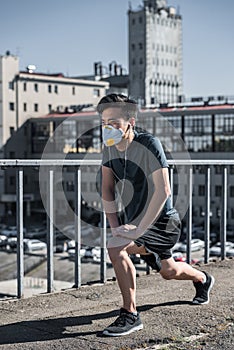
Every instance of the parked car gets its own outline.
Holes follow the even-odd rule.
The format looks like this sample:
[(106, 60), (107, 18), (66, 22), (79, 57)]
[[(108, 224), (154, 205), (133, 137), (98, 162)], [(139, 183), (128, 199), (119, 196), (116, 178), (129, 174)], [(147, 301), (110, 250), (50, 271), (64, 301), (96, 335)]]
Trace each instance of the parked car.
[(27, 230), (29, 231), (25, 234), (26, 239), (27, 238), (38, 239), (42, 238), (46, 238), (47, 231), (46, 230), (44, 227), (34, 227)]
[(0, 247), (5, 248), (7, 243), (7, 237), (4, 235), (0, 235)]
[(24, 250), (27, 252), (31, 252), (35, 251), (46, 250), (47, 246), (46, 243), (43, 242), (37, 239), (24, 239)]
[[(9, 237), (16, 237), (17, 235), (17, 227), (15, 226), (7, 226), (6, 228), (1, 231), (1, 234), (6, 236)], [(26, 234), (26, 230), (27, 229), (23, 228), (23, 233)]]
[[(70, 259), (74, 259), (75, 257), (75, 250), (74, 248), (70, 248), (68, 251), (68, 252)], [(86, 249), (85, 248), (81, 248), (80, 251), (80, 257), (83, 258), (86, 252)]]
[[(202, 240), (198, 239), (192, 239), (191, 242), (191, 251), (194, 252), (194, 251), (198, 251), (204, 248), (205, 244), (206, 243)], [(181, 242), (179, 242), (173, 247), (173, 251), (187, 252), (187, 242), (185, 241)]]
[(17, 247), (17, 237), (7, 237), (6, 248), (8, 251), (13, 250), (15, 250)]
[(229, 257), (234, 257), (234, 248), (231, 248), (226, 251), (226, 256)]
[[(221, 242), (218, 242), (210, 248), (210, 255), (213, 256), (221, 256)], [(229, 250), (234, 248), (234, 243), (227, 241), (226, 242), (226, 246), (225, 246), (227, 254), (229, 251)]]

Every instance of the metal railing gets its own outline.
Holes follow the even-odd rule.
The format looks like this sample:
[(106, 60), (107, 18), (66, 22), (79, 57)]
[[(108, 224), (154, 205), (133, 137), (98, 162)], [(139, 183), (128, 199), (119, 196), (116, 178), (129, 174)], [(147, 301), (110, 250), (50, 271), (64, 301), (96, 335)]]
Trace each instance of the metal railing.
[[(24, 194), (23, 179), (24, 174), (23, 169), (27, 167), (48, 167), (48, 189), (47, 194), (48, 198), (47, 205), (48, 222), (47, 243), (47, 292), (51, 293), (53, 289), (54, 276), (53, 257), (54, 211), (54, 169), (58, 166), (75, 167), (75, 215), (75, 252), (74, 287), (78, 289), (81, 285), (81, 259), (80, 255), (81, 241), (81, 170), (80, 166), (100, 166), (101, 160), (25, 160), (17, 159), (13, 160), (3, 159), (0, 162), (0, 166), (4, 169), (12, 167), (16, 168), (16, 201), (17, 243), (17, 298), (23, 297), (24, 283), (24, 267), (23, 230), (24, 226), (23, 213), (23, 198)], [(223, 169), (222, 176), (222, 189), (221, 212), (220, 228), (221, 248), (221, 259), (226, 258), (226, 251), (225, 247), (226, 239), (227, 213), (227, 166), (234, 165), (234, 160), (174, 160), (169, 160), (171, 188), (173, 189), (174, 166), (184, 166), (188, 167), (188, 203), (187, 240), (187, 262), (191, 261), (192, 218), (192, 208), (193, 204), (192, 197), (193, 185), (192, 187), (193, 171), (193, 166), (206, 166), (205, 197), (205, 249), (204, 261), (206, 264), (209, 260), (210, 236), (210, 188), (211, 184), (210, 173), (210, 167), (221, 164)], [(100, 229), (101, 247), (100, 278), (101, 283), (106, 283), (106, 217), (104, 212), (101, 218), (102, 224)]]

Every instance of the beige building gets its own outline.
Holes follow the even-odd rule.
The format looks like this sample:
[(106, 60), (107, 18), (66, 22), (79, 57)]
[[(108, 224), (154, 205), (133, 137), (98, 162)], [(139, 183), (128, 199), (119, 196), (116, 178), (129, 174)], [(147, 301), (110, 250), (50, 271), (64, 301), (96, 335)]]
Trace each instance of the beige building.
[(27, 119), (41, 116), (47, 114), (52, 111), (65, 112), (67, 107), (74, 106), (80, 108), (97, 104), (101, 97), (105, 95), (109, 87), (109, 82), (88, 80), (69, 77), (65, 77), (62, 73), (58, 74), (50, 74), (38, 73), (33, 65), (28, 66), (25, 72), (19, 71), (19, 58), (7, 52), (5, 55), (0, 56), (0, 148), (5, 144), (8, 139)]
[(128, 13), (129, 21), (129, 89), (130, 95), (139, 101), (142, 105), (151, 106), (170, 102), (170, 103), (179, 101), (183, 92), (183, 74), (182, 69), (183, 65), (182, 56), (182, 16), (176, 12), (175, 8), (168, 6), (166, 0), (144, 0), (143, 5), (140, 9), (134, 10), (130, 8)]

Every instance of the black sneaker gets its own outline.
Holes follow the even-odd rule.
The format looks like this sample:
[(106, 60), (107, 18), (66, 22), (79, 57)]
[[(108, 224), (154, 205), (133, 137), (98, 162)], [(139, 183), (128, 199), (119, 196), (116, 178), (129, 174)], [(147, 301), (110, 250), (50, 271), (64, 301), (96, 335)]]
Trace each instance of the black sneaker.
[(120, 312), (120, 316), (109, 326), (105, 329), (104, 330), (102, 334), (108, 336), (114, 336), (112, 337), (118, 336), (122, 336), (127, 335), (138, 330), (144, 329), (140, 317), (138, 313), (136, 316), (126, 310), (122, 308), (121, 308)]
[(196, 290), (196, 294), (193, 300), (193, 304), (208, 304), (209, 302), (209, 295), (211, 290), (213, 286), (215, 281), (214, 277), (203, 271), (203, 272), (206, 276), (207, 280), (206, 279), (206, 283), (197, 282), (193, 282), (194, 286)]
[(145, 261), (152, 269), (157, 271), (158, 273), (161, 269), (161, 260), (158, 254), (153, 252), (153, 253), (145, 255), (140, 255), (141, 259)]

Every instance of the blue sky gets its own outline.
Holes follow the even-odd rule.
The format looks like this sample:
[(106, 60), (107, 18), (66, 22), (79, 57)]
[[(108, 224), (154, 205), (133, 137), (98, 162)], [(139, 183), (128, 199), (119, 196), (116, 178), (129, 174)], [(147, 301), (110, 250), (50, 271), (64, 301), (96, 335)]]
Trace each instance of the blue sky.
[[(0, 54), (4, 54), (8, 50), (20, 57), (20, 69), (24, 70), (28, 64), (36, 64), (37, 71), (47, 73), (62, 72), (71, 76), (89, 74), (93, 74), (93, 62), (102, 61), (103, 65), (107, 65), (114, 60), (128, 69), (128, 23), (127, 18), (128, 0), (39, 0), (0, 0)], [(168, 4), (180, 9), (183, 19), (183, 48), (184, 70), (184, 93), (188, 96), (221, 95), (219, 94), (234, 95), (234, 47), (233, 43), (234, 31), (233, 15), (234, 11), (234, 0), (168, 0)], [(143, 2), (140, 0), (131, 0), (132, 8), (135, 9)]]

